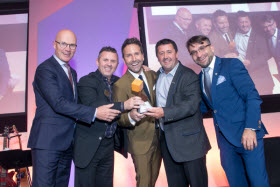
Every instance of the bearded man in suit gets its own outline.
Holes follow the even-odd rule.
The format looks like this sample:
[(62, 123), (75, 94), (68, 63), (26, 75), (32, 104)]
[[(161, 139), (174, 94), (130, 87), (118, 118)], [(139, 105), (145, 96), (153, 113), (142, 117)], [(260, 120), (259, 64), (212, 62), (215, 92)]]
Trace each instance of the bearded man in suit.
[(262, 102), (253, 82), (242, 62), (236, 58), (220, 58), (214, 55), (214, 47), (206, 36), (199, 35), (191, 38), (187, 43), (187, 47), (195, 63), (203, 68), (200, 75), (202, 95), (201, 110), (203, 114), (209, 110), (212, 112), (216, 133), (218, 145), (220, 149), (221, 163), (224, 169), (230, 186), (235, 187), (246, 187), (250, 186), (259, 187), (269, 187), (268, 178), (265, 164), (263, 138), (267, 132), (261, 120), (261, 112), (260, 105)]
[[(147, 117), (143, 114), (139, 113), (134, 108), (133, 110), (122, 113), (118, 124), (123, 127), (126, 127), (126, 133), (128, 140), (128, 152), (131, 154), (135, 168), (136, 174), (137, 187), (154, 187), (158, 176), (161, 162), (161, 158), (159, 140), (159, 130), (156, 124), (155, 118), (151, 117)], [(141, 94), (147, 96), (147, 100), (153, 107), (155, 104), (155, 94), (154, 87), (156, 79), (156, 73), (153, 71), (143, 71), (142, 65), (144, 60), (144, 55), (141, 42), (136, 38), (130, 38), (125, 40), (122, 46), (122, 51), (123, 59), (128, 68), (125, 74), (114, 84), (113, 93), (114, 101), (119, 102), (123, 102), (129, 98), (137, 95), (137, 93), (132, 91), (131, 83), (136, 79), (142, 80), (144, 89), (142, 90)]]

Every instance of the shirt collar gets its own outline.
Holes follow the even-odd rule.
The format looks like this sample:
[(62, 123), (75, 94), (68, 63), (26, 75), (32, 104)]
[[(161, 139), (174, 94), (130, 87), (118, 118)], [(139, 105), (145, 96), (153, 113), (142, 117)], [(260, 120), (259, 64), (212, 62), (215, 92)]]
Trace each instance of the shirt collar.
[[(168, 74), (172, 74), (170, 75), (174, 76), (177, 70), (179, 65), (179, 60), (177, 64)], [(164, 69), (161, 67), (160, 69), (160, 73), (165, 73)]]
[(278, 31), (277, 27), (275, 31), (275, 32), (273, 36), (273, 37), (277, 38)]
[(63, 65), (67, 63), (61, 60), (54, 54), (53, 55), (53, 56), (61, 66), (65, 66)]
[(132, 74), (134, 78), (139, 79), (139, 75), (142, 75), (142, 77), (145, 76), (143, 72), (143, 69), (141, 69), (141, 73), (139, 74), (135, 73), (128, 69), (128, 71)]
[[(215, 63), (216, 59), (216, 56), (214, 56), (211, 62), (208, 67), (212, 70), (214, 70)], [(202, 68), (203, 72), (206, 71), (204, 69), (206, 68)]]

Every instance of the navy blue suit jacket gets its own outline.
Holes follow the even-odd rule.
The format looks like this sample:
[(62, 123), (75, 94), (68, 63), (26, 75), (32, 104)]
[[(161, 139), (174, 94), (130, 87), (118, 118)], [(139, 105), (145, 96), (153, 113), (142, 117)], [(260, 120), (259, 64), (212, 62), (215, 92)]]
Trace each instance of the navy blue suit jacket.
[[(253, 82), (248, 73), (248, 72), (241, 61), (235, 58), (222, 58), (216, 57), (212, 81), (211, 92), (212, 104), (208, 99), (204, 92), (203, 93), (203, 99), (201, 103), (201, 110), (203, 114), (210, 109), (212, 111), (216, 133), (220, 130), (228, 141), (235, 146), (242, 147), (241, 140), (242, 135), (245, 128), (249, 128), (256, 129), (257, 138), (262, 138), (267, 132), (261, 120), (261, 112), (260, 105), (262, 102)], [(202, 81), (202, 73), (200, 73), (200, 78)], [(201, 80), (201, 87), (203, 91), (203, 85)]]
[(75, 93), (75, 97), (74, 95), (72, 87), (68, 77), (61, 66), (53, 56), (52, 56), (37, 67), (33, 84), (37, 106), (35, 116), (31, 130), (28, 143), (28, 147), (42, 149), (63, 151), (70, 147), (74, 136), (76, 119), (90, 124), (93, 118), (95, 112), (95, 108), (77, 104), (77, 76), (75, 70), (71, 69), (71, 71), (73, 78)]

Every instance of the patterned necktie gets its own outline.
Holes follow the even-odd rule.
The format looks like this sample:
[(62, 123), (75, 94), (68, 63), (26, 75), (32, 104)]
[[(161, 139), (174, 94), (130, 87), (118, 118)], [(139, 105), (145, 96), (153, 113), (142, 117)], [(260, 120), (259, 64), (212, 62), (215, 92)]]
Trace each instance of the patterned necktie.
[(143, 85), (144, 89), (143, 87), (145, 93), (151, 102), (151, 100), (150, 95), (147, 87), (143, 79), (142, 75), (139, 75), (139, 79), (143, 81)]
[(204, 69), (204, 86), (205, 92), (209, 100), (212, 102), (211, 93), (211, 81), (209, 73), (210, 67), (208, 67)]
[(63, 65), (67, 68), (68, 72), (68, 77), (70, 81), (72, 88), (73, 90), (73, 80), (71, 72), (71, 69), (68, 63), (66, 63)]

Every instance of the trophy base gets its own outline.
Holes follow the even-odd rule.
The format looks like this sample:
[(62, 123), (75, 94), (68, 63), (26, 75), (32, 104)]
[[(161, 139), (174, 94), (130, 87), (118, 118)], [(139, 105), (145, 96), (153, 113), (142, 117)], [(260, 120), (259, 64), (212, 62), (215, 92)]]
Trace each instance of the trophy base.
[(144, 103), (144, 104), (140, 106), (139, 110), (138, 108), (138, 113), (142, 113), (140, 114), (147, 112), (148, 107), (149, 108), (152, 108), (151, 104), (147, 101), (145, 102)]

